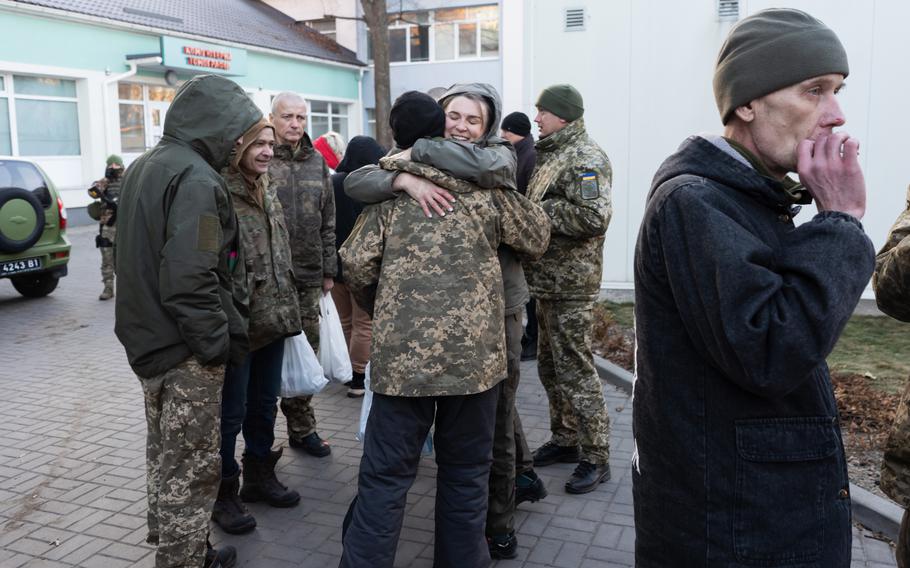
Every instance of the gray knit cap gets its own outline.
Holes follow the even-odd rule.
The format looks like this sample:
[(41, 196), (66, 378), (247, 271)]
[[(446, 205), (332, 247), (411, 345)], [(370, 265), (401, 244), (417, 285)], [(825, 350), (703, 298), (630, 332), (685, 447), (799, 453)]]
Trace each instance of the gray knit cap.
[(814, 77), (831, 73), (838, 73), (846, 77), (849, 72), (847, 57), (843, 46), (834, 32), (823, 23), (805, 12), (793, 9), (766, 9), (746, 18), (733, 27), (720, 51), (716, 65), (713, 84), (716, 101), (724, 125), (730, 120), (736, 108), (775, 91)]

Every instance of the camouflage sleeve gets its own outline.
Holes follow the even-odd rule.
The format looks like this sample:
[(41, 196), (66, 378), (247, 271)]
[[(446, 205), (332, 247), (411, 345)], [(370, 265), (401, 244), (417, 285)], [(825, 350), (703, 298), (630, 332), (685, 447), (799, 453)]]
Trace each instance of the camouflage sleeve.
[(449, 139), (433, 138), (421, 138), (411, 148), (411, 160), (432, 166), (457, 178), (471, 182), (485, 189), (496, 188), (517, 189), (517, 159), (514, 149), (507, 141), (493, 137), (490, 144), (482, 146), (472, 143)]
[(429, 165), (409, 160), (392, 157), (385, 157), (380, 159), (380, 166), (383, 170), (394, 171), (403, 171), (426, 179), (438, 186), (451, 191), (460, 192), (465, 192), (479, 189), (478, 186), (456, 178)]
[(500, 213), (501, 237), (501, 243), (507, 246), (527, 260), (536, 260), (544, 254), (549, 244), (551, 228), (548, 217), (541, 206), (532, 202), (518, 192), (502, 190), (492, 191), (494, 203)]
[(362, 203), (369, 204), (378, 203), (395, 198), (399, 194), (392, 188), (397, 172), (383, 170), (377, 165), (369, 164), (349, 173), (344, 179), (344, 192), (351, 198)]
[(910, 188), (908, 188), (907, 207), (900, 215), (891, 229), (884, 245), (876, 256), (876, 264), (872, 282), (878, 307), (885, 313), (894, 318), (906, 322), (910, 321)]
[(372, 205), (366, 207), (358, 218), (349, 236), (339, 250), (345, 282), (358, 305), (372, 317), (384, 250), (384, 225), (382, 216), (384, 212), (383, 205)]
[(334, 278), (337, 273), (337, 263), (335, 229), (336, 221), (336, 217), (333, 186), (329, 174), (328, 166), (323, 163), (323, 194), (325, 197), (322, 210), (322, 223), (320, 232), (322, 241), (322, 256), (323, 276), (326, 278)]
[(551, 220), (553, 232), (573, 238), (583, 239), (603, 235), (607, 230), (612, 214), (611, 192), (612, 170), (609, 161), (605, 158), (600, 163), (590, 164), (580, 168), (573, 168), (569, 174), (570, 178), (562, 180), (566, 185), (563, 196), (557, 195), (543, 201), (542, 206)]

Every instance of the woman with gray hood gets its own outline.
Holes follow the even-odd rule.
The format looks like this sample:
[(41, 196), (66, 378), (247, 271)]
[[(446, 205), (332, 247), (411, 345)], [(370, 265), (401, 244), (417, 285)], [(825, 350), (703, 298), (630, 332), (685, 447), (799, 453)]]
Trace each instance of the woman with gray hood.
[[(542, 481), (534, 473), (514, 404), (514, 397), (518, 382), (521, 330), (521, 311), (529, 296), (521, 266), (511, 249), (502, 246), (497, 250), (504, 291), (504, 320), (507, 373), (496, 402), (495, 429), (489, 492), (489, 509), (485, 531), (490, 554), (495, 558), (510, 558), (516, 555), (517, 540), (514, 531), (516, 468), (519, 473), (519, 498), (535, 501), (547, 495)], [(459, 180), (467, 181), (481, 188), (516, 189), (516, 157), (510, 144), (494, 135), (500, 119), (499, 94), (487, 84), (460, 84), (450, 88), (439, 100), (447, 114), (444, 138), (420, 138), (406, 153), (394, 148), (391, 153), (434, 168)], [(375, 203), (394, 198), (403, 190), (418, 202), (427, 218), (452, 216), (454, 199), (451, 193), (422, 177), (405, 172), (388, 171), (375, 166), (367, 166), (349, 174), (344, 184), (347, 194), (365, 203)], [(538, 230), (549, 233), (549, 225), (544, 215), (537, 219)], [(464, 562), (460, 565), (478, 565)]]

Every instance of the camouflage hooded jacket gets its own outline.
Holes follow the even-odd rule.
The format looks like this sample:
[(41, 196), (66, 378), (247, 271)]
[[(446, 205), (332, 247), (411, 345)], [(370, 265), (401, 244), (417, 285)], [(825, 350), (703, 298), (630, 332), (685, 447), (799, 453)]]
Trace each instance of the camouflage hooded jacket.
[(254, 351), (280, 338), (298, 333), (301, 329), (300, 317), (291, 264), (289, 240), (282, 208), (273, 189), (268, 184), (267, 176), (261, 176), (257, 181), (263, 192), (263, 201), (261, 205), (251, 196), (241, 173), (230, 168), (226, 168), (221, 172), (231, 195), (238, 222), (242, 255), (246, 265), (246, 283), (249, 306), (249, 332), (250, 350)]
[(539, 261), (525, 264), (525, 270), (532, 296), (540, 299), (594, 300), (599, 292), (602, 273), (602, 253), (605, 236), (612, 213), (611, 196), (612, 170), (610, 161), (601, 148), (587, 135), (582, 118), (570, 123), (561, 130), (539, 140), (536, 145), (537, 163), (528, 188), (528, 198), (542, 205), (552, 223), (552, 233), (549, 248)]
[(359, 304), (373, 315), (373, 339), (370, 382), (375, 393), (397, 396), (436, 396), (477, 394), (493, 387), (507, 375), (504, 336), (503, 286), (497, 252), (500, 242), (521, 254), (537, 257), (546, 249), (549, 228), (542, 210), (514, 191), (500, 189), (475, 191), (476, 187), (418, 163), (385, 160), (384, 167), (411, 171), (437, 182), (458, 194), (459, 206), (443, 218), (427, 218), (418, 204), (407, 195), (366, 208), (340, 252), (347, 283)]
[(323, 278), (334, 277), (337, 271), (337, 263), (335, 243), (335, 212), (334, 197), (328, 169), (321, 155), (315, 151), (308, 136), (304, 134), (296, 150), (285, 144), (275, 146), (274, 157), (269, 168), (270, 187), (276, 192), (283, 208), (289, 235), (294, 274), (297, 288), (322, 286)]
[[(896, 319), (906, 322), (910, 321), (910, 188), (908, 187), (907, 206), (892, 227), (885, 243), (876, 256), (876, 264), (872, 282), (878, 306), (883, 312)], [(910, 383), (908, 383), (899, 405), (892, 430), (886, 444), (881, 473), (881, 489), (904, 508), (910, 506), (910, 416), (907, 411), (910, 400)]]

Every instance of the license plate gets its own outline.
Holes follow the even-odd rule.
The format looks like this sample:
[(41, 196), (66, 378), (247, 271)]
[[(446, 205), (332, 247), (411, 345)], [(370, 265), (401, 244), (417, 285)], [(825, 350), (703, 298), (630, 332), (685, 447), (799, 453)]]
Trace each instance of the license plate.
[(40, 258), (29, 258), (12, 261), (0, 262), (0, 277), (5, 276), (28, 272), (41, 269), (42, 265)]

